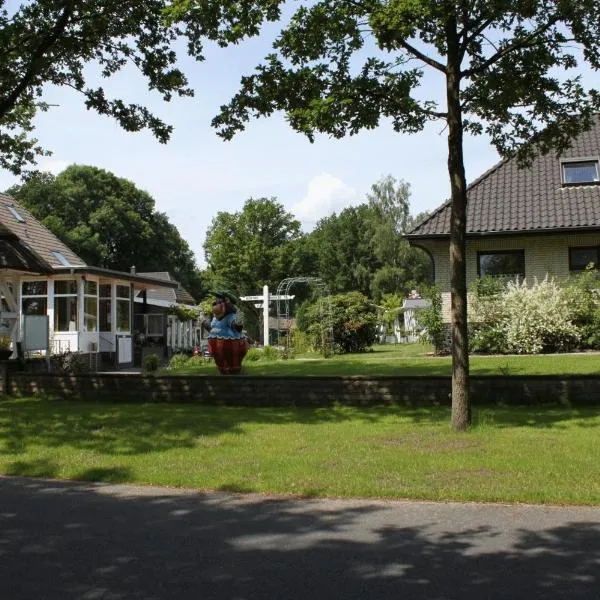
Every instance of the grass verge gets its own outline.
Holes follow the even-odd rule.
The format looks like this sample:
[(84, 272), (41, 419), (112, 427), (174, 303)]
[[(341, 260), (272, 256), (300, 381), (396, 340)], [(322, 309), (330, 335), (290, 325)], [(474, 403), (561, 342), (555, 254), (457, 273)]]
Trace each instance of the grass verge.
[[(406, 375), (451, 376), (451, 357), (439, 357), (431, 356), (431, 347), (419, 344), (375, 345), (372, 351), (356, 354), (338, 355), (325, 359), (317, 355), (304, 355), (291, 360), (243, 362), (242, 374), (248, 376), (278, 375), (283, 376), (401, 376)], [(475, 375), (544, 375), (555, 374), (600, 375), (600, 356), (595, 353), (578, 353), (578, 354), (482, 356), (476, 355), (470, 357), (470, 374)], [(163, 374), (184, 374), (213, 375), (217, 373), (213, 362), (198, 360), (176, 370), (164, 370)]]
[(189, 487), (200, 489), (291, 494), (305, 496), (359, 497), (600, 505), (600, 408), (474, 408), (474, 427), (464, 435), (450, 431), (448, 408), (374, 408), (280, 409), (167, 405), (120, 405), (57, 401), (30, 398), (0, 400), (0, 474)]

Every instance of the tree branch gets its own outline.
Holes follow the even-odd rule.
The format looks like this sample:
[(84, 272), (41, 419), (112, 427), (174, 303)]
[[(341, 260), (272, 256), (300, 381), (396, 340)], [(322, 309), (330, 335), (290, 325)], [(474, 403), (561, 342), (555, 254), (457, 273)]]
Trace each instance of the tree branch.
[(446, 73), (446, 66), (423, 53), (413, 46), (404, 40), (401, 40), (397, 43), (405, 50), (423, 62), (441, 72)]
[(482, 73), (490, 66), (507, 55), (517, 50), (535, 45), (534, 40), (554, 25), (559, 21), (559, 16), (554, 16), (544, 26), (537, 29), (517, 43), (507, 45), (506, 47), (498, 51), (480, 65), (477, 67), (469, 69), (461, 73), (461, 77), (469, 78)]
[(0, 101), (0, 120), (14, 107), (22, 93), (32, 84), (36, 76), (39, 72), (40, 64), (45, 54), (56, 42), (65, 29), (75, 9), (76, 0), (66, 0), (63, 12), (57, 20), (49, 34), (43, 39), (32, 54), (28, 67), (20, 81), (8, 96)]

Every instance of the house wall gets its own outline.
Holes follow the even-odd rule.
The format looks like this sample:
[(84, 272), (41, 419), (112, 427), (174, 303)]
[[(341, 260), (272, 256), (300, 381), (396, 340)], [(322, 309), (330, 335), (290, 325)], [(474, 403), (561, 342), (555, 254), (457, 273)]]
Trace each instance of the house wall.
[[(477, 253), (483, 251), (511, 250), (522, 249), (525, 255), (525, 277), (530, 282), (535, 278), (541, 280), (547, 275), (561, 280), (569, 276), (569, 247), (600, 245), (600, 232), (587, 234), (539, 235), (471, 238), (467, 240), (466, 269), (466, 277), (468, 286), (478, 277), (477, 264)], [(435, 267), (435, 282), (442, 293), (442, 314), (445, 322), (450, 323), (450, 277), (449, 244), (448, 240), (420, 241), (419, 245), (425, 248), (431, 253)]]

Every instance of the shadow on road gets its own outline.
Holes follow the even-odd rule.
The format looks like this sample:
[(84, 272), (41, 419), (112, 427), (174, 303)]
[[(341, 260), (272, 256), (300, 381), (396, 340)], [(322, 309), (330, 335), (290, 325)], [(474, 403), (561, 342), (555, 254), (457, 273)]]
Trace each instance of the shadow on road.
[(3, 600), (92, 598), (113, 599), (287, 599), (422, 598), (431, 599), (560, 598), (595, 599), (599, 598), (600, 516), (599, 510), (420, 503), (398, 503), (280, 499), (185, 492), (127, 486), (44, 481), (20, 478), (0, 478), (0, 572)]

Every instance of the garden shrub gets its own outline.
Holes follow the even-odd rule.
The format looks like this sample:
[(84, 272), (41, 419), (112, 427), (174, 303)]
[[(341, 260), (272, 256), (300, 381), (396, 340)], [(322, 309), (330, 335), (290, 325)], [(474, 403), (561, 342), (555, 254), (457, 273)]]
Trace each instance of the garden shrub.
[(432, 344), (436, 353), (442, 353), (446, 348), (446, 328), (443, 322), (442, 313), (442, 299), (440, 291), (436, 286), (433, 286), (423, 294), (423, 297), (429, 299), (430, 303), (429, 307), (419, 310), (418, 317), (419, 325), (423, 328), (420, 335), (422, 341), (427, 342)]
[(187, 355), (181, 353), (177, 353), (172, 356), (170, 360), (167, 368), (170, 370), (175, 370), (180, 369), (186, 367), (189, 359)]
[(503, 295), (505, 291), (503, 279), (486, 276), (475, 281), (469, 290), (468, 307), (469, 344), (472, 351), (477, 351), (493, 353), (505, 353), (507, 346), (507, 325), (504, 313)]
[[(365, 296), (358, 292), (349, 292), (342, 294), (338, 294), (303, 307), (300, 318), (297, 318), (297, 324), (306, 334), (312, 346), (326, 356), (330, 353), (331, 343), (331, 335), (333, 335), (334, 348), (337, 353), (361, 352), (372, 346), (376, 339), (376, 330), (377, 318), (375, 305)], [(330, 307), (331, 322), (328, 320)]]
[(471, 349), (499, 353), (533, 354), (545, 352), (563, 352), (575, 349), (580, 342), (580, 331), (573, 320), (573, 305), (568, 294), (552, 279), (546, 277), (542, 282), (535, 281), (530, 287), (525, 280), (508, 283), (503, 293), (491, 287), (477, 289), (470, 295), (469, 310), (469, 319), (472, 336)]
[(148, 373), (156, 372), (160, 364), (160, 357), (156, 354), (149, 354), (144, 358), (143, 363), (143, 370)]
[(581, 334), (581, 344), (583, 348), (600, 349), (600, 294), (597, 270), (589, 268), (573, 277), (565, 284), (564, 290), (567, 300), (571, 307), (573, 323), (577, 326)]
[(245, 361), (254, 362), (272, 362), (278, 360), (280, 357), (280, 352), (277, 348), (270, 346), (266, 346), (262, 348), (250, 348), (247, 353), (244, 359)]

